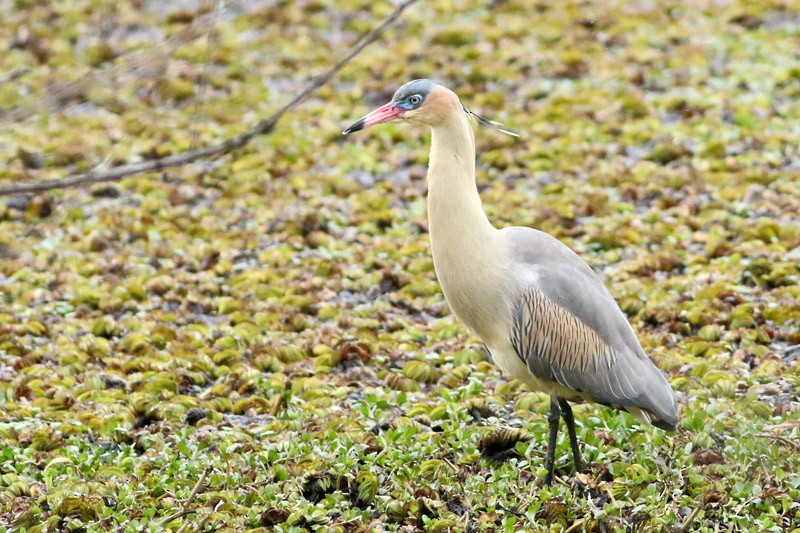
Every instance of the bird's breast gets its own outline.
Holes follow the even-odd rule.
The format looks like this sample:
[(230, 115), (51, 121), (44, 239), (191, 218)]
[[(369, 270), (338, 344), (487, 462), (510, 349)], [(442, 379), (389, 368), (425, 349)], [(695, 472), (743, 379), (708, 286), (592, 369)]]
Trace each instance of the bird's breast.
[(536, 378), (516, 352), (510, 342), (513, 323), (513, 307), (518, 300), (525, 282), (534, 279), (509, 272), (510, 266), (508, 248), (499, 232), (491, 237), (485, 236), (479, 240), (475, 239), (475, 235), (464, 232), (437, 231), (434, 225), (431, 229), (431, 245), (436, 273), (448, 304), (457, 317), (475, 332), (487, 346), (496, 364), (506, 373), (520, 380), (531, 389), (578, 400), (574, 392), (554, 382), (546, 382)]
[(505, 282), (506, 258), (505, 249), (497, 242), (491, 242), (490, 237), (480, 241), (465, 233), (440, 234), (432, 230), (431, 235), (431, 244), (436, 274), (448, 304), (453, 312), (486, 342), (499, 335), (504, 335), (504, 325), (510, 324), (511, 312), (511, 298)]

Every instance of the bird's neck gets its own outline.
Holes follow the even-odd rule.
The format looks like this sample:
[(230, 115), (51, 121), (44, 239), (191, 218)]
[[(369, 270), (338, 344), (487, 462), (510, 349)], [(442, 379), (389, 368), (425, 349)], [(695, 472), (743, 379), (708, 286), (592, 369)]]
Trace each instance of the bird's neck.
[(491, 224), (484, 213), (474, 178), (475, 158), (474, 136), (466, 114), (459, 112), (452, 120), (434, 128), (428, 175), (428, 204), (429, 234), (435, 270), (449, 306), (462, 320), (485, 340), (503, 337), (504, 333), (495, 331), (496, 324), (486, 316), (505, 316), (505, 299), (501, 296), (508, 253), (498, 231)]
[(489, 240), (495, 230), (485, 215), (475, 181), (475, 148), (473, 132), (466, 113), (456, 112), (446, 121), (432, 129), (431, 149), (428, 173), (428, 205), (429, 227), (434, 248), (439, 240), (445, 240), (449, 242), (460, 241), (465, 234), (472, 240)]

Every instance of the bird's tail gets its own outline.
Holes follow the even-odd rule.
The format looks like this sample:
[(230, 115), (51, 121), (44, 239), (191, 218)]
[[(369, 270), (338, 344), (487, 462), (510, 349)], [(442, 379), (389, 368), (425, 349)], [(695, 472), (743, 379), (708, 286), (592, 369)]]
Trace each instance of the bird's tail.
[(648, 377), (644, 380), (648, 385), (637, 400), (637, 407), (628, 407), (627, 409), (631, 414), (642, 422), (649, 423), (661, 429), (668, 431), (675, 431), (678, 423), (678, 411), (674, 393), (664, 374), (653, 364), (646, 366)]

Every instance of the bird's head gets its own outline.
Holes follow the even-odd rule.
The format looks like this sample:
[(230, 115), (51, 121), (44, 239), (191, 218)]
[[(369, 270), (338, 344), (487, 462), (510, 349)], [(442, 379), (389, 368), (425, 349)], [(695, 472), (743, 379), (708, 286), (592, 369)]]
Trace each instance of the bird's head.
[(355, 132), (373, 125), (391, 121), (400, 120), (434, 126), (443, 120), (449, 114), (462, 108), (459, 99), (452, 91), (433, 81), (425, 79), (417, 79), (409, 82), (400, 87), (395, 93), (391, 101), (376, 109), (361, 118), (344, 130), (344, 134)]
[(468, 110), (460, 101), (457, 95), (449, 89), (431, 80), (425, 79), (418, 79), (409, 82), (400, 87), (389, 102), (362, 117), (344, 130), (342, 134), (347, 134), (364, 129), (370, 126), (390, 121), (401, 120), (433, 127), (439, 126), (449, 118), (459, 113), (465, 113), (475, 119), (482, 124), (491, 126), (504, 133), (514, 136), (519, 135), (500, 128), (501, 124), (491, 121)]

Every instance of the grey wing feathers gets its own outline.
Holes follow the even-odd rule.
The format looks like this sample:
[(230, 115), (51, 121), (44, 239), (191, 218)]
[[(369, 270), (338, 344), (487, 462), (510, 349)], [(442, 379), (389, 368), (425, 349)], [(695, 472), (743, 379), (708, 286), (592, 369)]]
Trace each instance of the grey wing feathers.
[(525, 288), (514, 309), (511, 344), (535, 377), (541, 380), (553, 382), (587, 395), (599, 403), (620, 407), (645, 410), (654, 425), (667, 429), (674, 429), (677, 419), (677, 410), (672, 390), (663, 375), (643, 352), (623, 313), (596, 274), (576, 255), (564, 245), (548, 235), (525, 228), (508, 228), (521, 231), (507, 232), (511, 238), (513, 257), (518, 267), (532, 269), (532, 282)]

